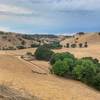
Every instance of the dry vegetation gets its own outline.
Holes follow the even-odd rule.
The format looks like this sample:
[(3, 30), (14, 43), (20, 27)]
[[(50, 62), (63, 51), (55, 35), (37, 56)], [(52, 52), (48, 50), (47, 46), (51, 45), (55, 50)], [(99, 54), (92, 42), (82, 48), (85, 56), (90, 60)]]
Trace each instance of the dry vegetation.
[[(12, 92), (12, 88), (6, 87), (4, 85), (4, 91), (7, 91), (7, 93), (15, 94), (13, 95), (5, 94), (1, 95), (1, 89), (0, 92), (0, 97), (4, 97), (9, 96), (9, 98), (15, 97), (18, 99), (15, 99), (16, 100), (39, 100), (36, 98), (37, 99), (26, 99), (28, 97), (26, 97), (27, 95), (31, 98), (31, 95), (28, 94), (36, 95), (34, 96), (38, 97), (43, 99), (41, 100), (100, 100), (100, 92), (97, 91), (85, 85), (80, 82), (74, 80), (66, 79), (61, 78), (50, 74), (48, 69), (50, 66), (48, 62), (44, 61), (32, 60), (34, 61), (26, 61), (20, 58), (20, 56), (24, 55), (27, 52), (32, 52), (34, 55), (34, 53), (36, 49), (34, 48), (30, 48), (28, 49), (19, 50), (11, 51), (0, 51), (0, 84), (2, 84), (4, 81), (13, 83), (13, 90)], [(98, 41), (93, 43), (89, 40), (91, 44), (88, 48), (63, 48), (59, 50), (53, 50), (56, 52), (63, 52), (68, 51), (72, 53), (77, 57), (91, 56), (100, 60), (100, 49), (99, 42), (100, 44), (100, 39), (94, 39)], [(23, 94), (25, 94), (25, 99), (19, 99), (18, 97), (22, 94), (16, 90), (20, 90), (21, 89), (26, 89), (24, 90), (28, 92)], [(83, 41), (82, 36), (80, 37), (80, 41)], [(66, 44), (65, 40), (61, 42)], [(6, 100), (1, 98), (0, 98), (0, 100)], [(15, 100), (14, 99), (9, 99), (12, 100)], [(93, 37), (89, 38), (92, 39), (92, 38)], [(87, 40), (86, 38), (85, 41)], [(17, 97), (16, 96), (17, 94)], [(23, 95), (22, 96), (23, 98)]]
[(41, 100), (35, 96), (33, 96), (23, 90), (23, 92), (21, 91), (19, 91), (13, 88), (7, 86), (7, 84), (4, 84), (0, 85), (0, 100)]

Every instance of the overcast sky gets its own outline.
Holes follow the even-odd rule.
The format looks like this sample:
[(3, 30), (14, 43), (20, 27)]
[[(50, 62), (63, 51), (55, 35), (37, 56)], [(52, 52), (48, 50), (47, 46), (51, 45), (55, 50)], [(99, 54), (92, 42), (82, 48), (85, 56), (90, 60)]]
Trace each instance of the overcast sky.
[(6, 31), (10, 31), (28, 33), (51, 33), (57, 33), (55, 34), (63, 33), (61, 34), (83, 31), (87, 32), (100, 31), (100, 0), (0, 0), (0, 30)]

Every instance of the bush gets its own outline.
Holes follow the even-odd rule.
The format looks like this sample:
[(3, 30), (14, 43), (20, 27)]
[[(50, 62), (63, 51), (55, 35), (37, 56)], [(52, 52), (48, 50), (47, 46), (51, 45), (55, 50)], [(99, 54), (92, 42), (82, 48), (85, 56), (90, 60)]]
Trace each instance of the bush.
[(32, 56), (33, 54), (31, 52), (27, 52), (26, 55), (28, 55)]
[(84, 47), (88, 48), (86, 47), (88, 47), (88, 43), (86, 42), (85, 41)]
[(25, 47), (21, 45), (15, 47), (18, 49), (25, 49)]
[(57, 53), (53, 55), (52, 56), (50, 60), (51, 65), (56, 64), (54, 63), (58, 60), (62, 60), (63, 62), (64, 58), (68, 58), (75, 59), (74, 55), (68, 52), (64, 52), (66, 53)]
[(21, 42), (22, 45), (25, 45), (26, 43), (23, 39)]
[(61, 76), (65, 76), (64, 75), (69, 69), (69, 64), (68, 66), (67, 62), (59, 60), (57, 61), (56, 61), (52, 68), (52, 72), (57, 75)]
[(41, 46), (38, 44), (31, 44), (31, 47), (34, 48)]
[(79, 60), (78, 60), (76, 65), (73, 71), (73, 75), (74, 74), (76, 79), (80, 80), (86, 83), (92, 84), (94, 76), (95, 76), (96, 72), (96, 66), (97, 68), (96, 64), (94, 64), (91, 60), (85, 59), (81, 59)]
[(78, 46), (76, 44), (72, 44), (71, 46), (72, 48), (76, 48)]
[(79, 43), (79, 47), (82, 48), (83, 46), (83, 44), (81, 43)]
[(100, 90), (100, 73), (99, 73), (95, 76), (94, 81), (94, 87), (99, 90)]
[(80, 35), (84, 35), (86, 33), (82, 32), (80, 32), (76, 34)]
[(17, 49), (12, 46), (9, 46), (9, 47), (5, 49), (10, 50), (15, 50)]
[(35, 53), (35, 55), (36, 59), (41, 60), (48, 60), (46, 61), (50, 60), (50, 59), (54, 52), (49, 49), (48, 48), (44, 46), (39, 46), (41, 47), (38, 47)]
[(68, 44), (67, 42), (66, 47), (69, 48), (70, 46), (69, 42)]
[(53, 65), (51, 71), (53, 73), (57, 75), (65, 77), (68, 76), (69, 78), (73, 78), (83, 82), (91, 86), (94, 86), (95, 88), (100, 90), (100, 64), (98, 60), (99, 59), (95, 59), (91, 57), (84, 57), (80, 59), (77, 59), (74, 57), (75, 56), (67, 52), (65, 53), (59, 53), (53, 54), (53, 55), (50, 61), (51, 65)]
[(93, 63), (98, 64), (99, 62), (99, 60), (97, 59), (95, 59), (91, 57), (85, 57), (81, 58), (84, 59), (91, 60)]
[(67, 74), (70, 75), (72, 75), (72, 72), (75, 66), (76, 62), (76, 60), (71, 58), (64, 58), (64, 60), (62, 61), (66, 62), (69, 67)]
[(46, 48), (55, 49), (61, 49), (62, 48), (62, 44), (61, 46), (59, 42), (54, 42), (49, 44), (44, 44), (44, 46), (48, 47)]

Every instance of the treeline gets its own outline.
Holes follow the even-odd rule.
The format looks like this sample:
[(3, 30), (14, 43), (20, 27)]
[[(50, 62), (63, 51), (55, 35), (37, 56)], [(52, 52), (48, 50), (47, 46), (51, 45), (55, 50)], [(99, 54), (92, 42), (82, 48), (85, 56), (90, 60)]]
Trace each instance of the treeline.
[(50, 70), (51, 73), (60, 76), (67, 78), (69, 78), (69, 77), (73, 79), (75, 79), (81, 81), (86, 84), (88, 84), (88, 85), (93, 87), (99, 90), (100, 90), (100, 64), (98, 59), (95, 59), (91, 57), (84, 57), (80, 59), (74, 58), (76, 57), (72, 54), (68, 52), (62, 53), (55, 53), (46, 47), (42, 47), (42, 46), (38, 48), (35, 53), (35, 57), (40, 60), (43, 60), (50, 61), (50, 63), (52, 66), (52, 68)]
[(31, 35), (27, 34), (29, 35), (25, 34), (21, 36), (24, 38), (30, 40), (34, 40), (35, 38), (39, 39), (44, 38), (59, 38), (55, 35), (45, 35), (41, 34), (43, 35), (35, 34)]

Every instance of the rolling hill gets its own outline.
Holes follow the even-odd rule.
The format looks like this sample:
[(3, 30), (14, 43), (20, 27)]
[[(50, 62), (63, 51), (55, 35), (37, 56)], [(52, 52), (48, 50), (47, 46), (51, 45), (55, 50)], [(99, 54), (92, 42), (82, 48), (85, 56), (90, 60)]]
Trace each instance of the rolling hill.
[(66, 46), (67, 42), (68, 43), (72, 44), (73, 43), (77, 44), (82, 43), (84, 44), (86, 41), (89, 46), (94, 45), (99, 45), (100, 43), (100, 34), (95, 32), (96, 33), (86, 33), (81, 35), (77, 34), (76, 33), (73, 37), (67, 38), (66, 38), (60, 43), (64, 46)]

